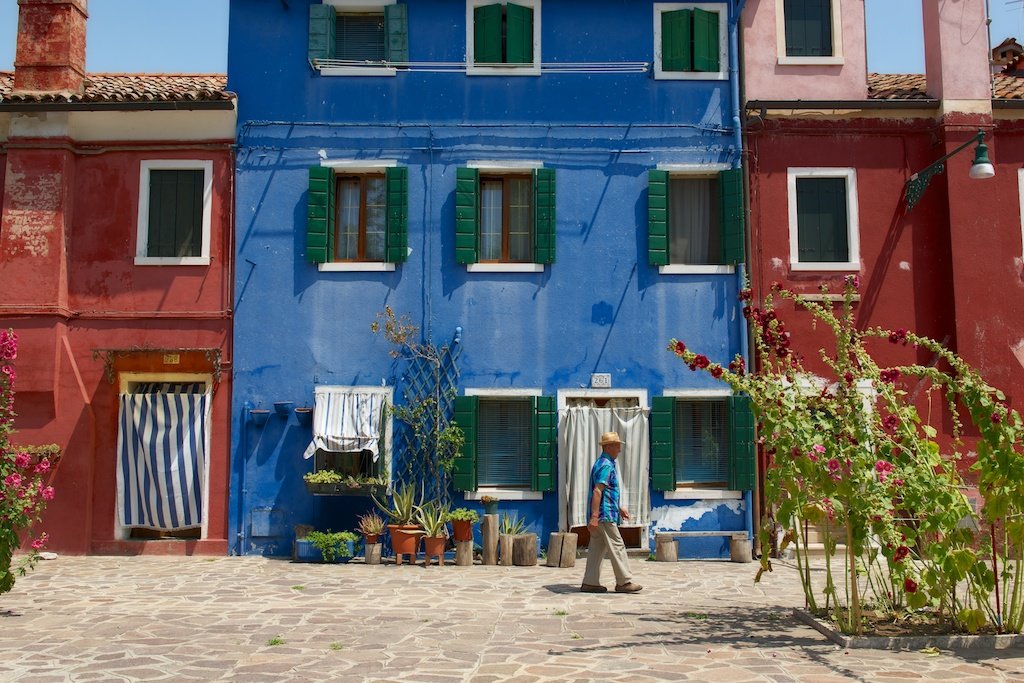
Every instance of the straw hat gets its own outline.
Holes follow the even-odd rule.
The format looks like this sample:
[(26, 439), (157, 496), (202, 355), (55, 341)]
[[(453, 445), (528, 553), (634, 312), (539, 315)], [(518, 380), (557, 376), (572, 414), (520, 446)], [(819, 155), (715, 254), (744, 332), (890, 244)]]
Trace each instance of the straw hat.
[(621, 444), (623, 443), (616, 431), (610, 431), (602, 434), (600, 438), (600, 444), (605, 445), (611, 443), (617, 443)]

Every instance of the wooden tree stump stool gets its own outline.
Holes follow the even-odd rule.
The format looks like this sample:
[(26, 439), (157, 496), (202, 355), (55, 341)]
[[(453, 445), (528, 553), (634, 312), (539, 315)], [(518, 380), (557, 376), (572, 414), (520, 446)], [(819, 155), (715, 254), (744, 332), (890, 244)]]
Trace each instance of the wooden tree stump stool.
[(496, 565), (498, 562), (498, 514), (485, 514), (481, 526), (483, 548), (482, 563), (485, 565)]
[(500, 557), (499, 564), (502, 566), (513, 566), (513, 552), (515, 535), (502, 534), (499, 536), (500, 542)]
[(473, 541), (455, 541), (456, 550), (455, 561), (456, 566), (473, 566)]
[(578, 540), (578, 534), (571, 532), (551, 532), (549, 539), (549, 544), (547, 554), (547, 567), (573, 568), (575, 564)]
[(537, 563), (537, 535), (533, 533), (527, 533), (512, 536), (512, 564), (516, 566), (535, 566)]
[(365, 547), (364, 552), (365, 564), (372, 565), (380, 565), (382, 557), (382, 543), (366, 544)]

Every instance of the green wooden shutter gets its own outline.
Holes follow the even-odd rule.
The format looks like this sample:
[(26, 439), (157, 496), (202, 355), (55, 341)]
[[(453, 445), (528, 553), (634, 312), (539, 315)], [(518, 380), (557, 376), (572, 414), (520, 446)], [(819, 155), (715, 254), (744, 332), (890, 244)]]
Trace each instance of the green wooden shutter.
[(693, 23), (692, 16), (693, 10), (676, 10), (661, 13), (662, 31), (662, 71), (691, 71), (693, 66), (692, 61), (692, 29)]
[(720, 172), (718, 185), (720, 208), (720, 240), (723, 264), (734, 264), (743, 262), (745, 258), (745, 234), (743, 176), (743, 170), (738, 168)]
[(385, 261), (391, 263), (402, 263), (406, 261), (408, 252), (408, 167), (392, 167), (386, 169), (385, 176), (387, 199), (387, 211), (386, 244)]
[(534, 184), (534, 230), (533, 259), (535, 263), (547, 264), (554, 263), (555, 259), (556, 232), (555, 207), (555, 174), (554, 169), (535, 169), (533, 176)]
[(707, 11), (699, 9), (693, 9), (693, 70), (697, 72), (718, 72), (720, 68), (719, 51), (719, 13), (714, 11)]
[(335, 26), (337, 13), (333, 5), (315, 4), (310, 5), (308, 45), (308, 56), (309, 60), (322, 59), (333, 59), (335, 51)]
[(407, 4), (400, 3), (385, 6), (386, 48), (386, 57), (389, 62), (405, 63), (409, 61), (409, 46)]
[(668, 195), (669, 175), (668, 171), (654, 170), (649, 170), (648, 197), (648, 248), (649, 264), (653, 266), (669, 265), (668, 243), (668, 227), (669, 223), (668, 208)]
[(462, 447), (456, 456), (454, 462), (452, 476), (455, 489), (461, 491), (474, 491), (477, 487), (476, 447), (477, 439), (477, 412), (479, 401), (477, 396), (456, 396), (454, 400), (454, 422), (462, 429), (465, 439)]
[(754, 417), (749, 396), (743, 395), (729, 396), (730, 459), (729, 464), (729, 490), (745, 491), (754, 489), (756, 476), (756, 450)]
[(787, 56), (833, 56), (832, 35), (832, 0), (784, 0), (783, 14)]
[(849, 260), (849, 248), (847, 210), (847, 187), (845, 178), (796, 178), (798, 226), (798, 257), (800, 262), (845, 262)]
[(325, 263), (332, 260), (334, 252), (335, 198), (334, 187), (334, 178), (332, 169), (319, 166), (310, 167), (309, 174), (307, 205), (307, 258), (314, 263)]
[(534, 450), (533, 475), (532, 490), (546, 492), (555, 490), (555, 484), (557, 476), (556, 467), (556, 440), (557, 412), (554, 397), (548, 396), (533, 397), (533, 416)]
[(471, 264), (478, 262), (478, 239), (479, 173), (478, 169), (468, 168), (458, 168), (456, 178), (456, 223), (455, 236), (456, 262), (462, 264)]
[(474, 64), (503, 64), (502, 51), (502, 5), (498, 3), (474, 8)]
[(507, 2), (506, 9), (506, 57), (505, 62), (511, 64), (532, 64), (534, 60), (533, 49), (533, 9)]
[(675, 397), (652, 397), (652, 405), (650, 414), (651, 432), (651, 477), (654, 490), (663, 491), (673, 491), (676, 487), (674, 441), (674, 417)]

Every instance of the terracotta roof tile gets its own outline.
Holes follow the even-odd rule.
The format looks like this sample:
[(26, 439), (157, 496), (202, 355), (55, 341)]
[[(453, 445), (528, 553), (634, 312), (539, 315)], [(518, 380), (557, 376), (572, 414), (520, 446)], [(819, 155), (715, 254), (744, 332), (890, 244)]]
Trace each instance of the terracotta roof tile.
[(0, 102), (6, 103), (17, 102), (75, 103), (150, 102), (177, 102), (230, 100), (235, 96), (226, 89), (226, 76), (222, 74), (151, 74), (129, 73), (88, 73), (83, 94), (50, 93), (42, 94), (13, 94), (13, 72), (0, 72)]
[[(868, 99), (883, 100), (906, 100), (929, 99), (926, 93), (926, 80), (924, 74), (868, 74)], [(1005, 74), (996, 74), (994, 78), (994, 99), (1001, 100), (1005, 99), (1014, 100), (1024, 99), (1024, 78)]]

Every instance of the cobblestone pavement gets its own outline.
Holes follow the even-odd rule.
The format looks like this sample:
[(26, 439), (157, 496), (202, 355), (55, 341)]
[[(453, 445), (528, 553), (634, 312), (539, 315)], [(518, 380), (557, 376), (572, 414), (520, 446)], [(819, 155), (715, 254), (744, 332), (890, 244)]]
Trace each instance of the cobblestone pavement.
[[(646, 587), (636, 595), (578, 593), (583, 568), (503, 567), (315, 565), (260, 558), (63, 557), (43, 563), (0, 599), (0, 680), (21, 682), (170, 680), (295, 681), (505, 681), (617, 680), (774, 681), (1024, 681), (1024, 651), (898, 652), (839, 648), (793, 618), (789, 608), (803, 604), (794, 570), (780, 565), (757, 586), (751, 581), (757, 565), (722, 562), (657, 563), (633, 560), (635, 579)], [(611, 583), (610, 566), (605, 565), (605, 581)]]

